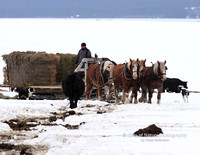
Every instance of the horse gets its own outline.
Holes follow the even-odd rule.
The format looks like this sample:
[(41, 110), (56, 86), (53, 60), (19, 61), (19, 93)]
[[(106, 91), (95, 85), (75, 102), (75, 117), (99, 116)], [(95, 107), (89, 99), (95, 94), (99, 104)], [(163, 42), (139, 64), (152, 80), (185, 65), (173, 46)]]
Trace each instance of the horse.
[(137, 103), (137, 92), (138, 88), (137, 86), (138, 68), (138, 58), (136, 61), (131, 59), (130, 60), (128, 63), (124, 64), (119, 64), (114, 67), (113, 72), (114, 89), (115, 97), (115, 104), (119, 104), (119, 98), (118, 96), (120, 88), (121, 87), (123, 88), (122, 103), (129, 103), (128, 96), (129, 96), (129, 92), (131, 89), (132, 87), (132, 91), (134, 94), (135, 98), (134, 103)]
[(74, 73), (69, 74), (62, 82), (62, 86), (63, 92), (68, 98), (69, 96), (70, 104), (70, 108), (72, 109), (77, 107), (77, 103), (80, 98), (80, 96), (84, 94), (85, 86), (85, 84), (79, 73), (74, 72)]
[(144, 67), (142, 71), (141, 70), (140, 81), (140, 85), (142, 89), (142, 95), (140, 99), (139, 98), (139, 102), (147, 102), (147, 90), (148, 92), (148, 103), (152, 103), (152, 101), (151, 101), (154, 90), (155, 89), (159, 90), (158, 91), (157, 99), (157, 103), (160, 104), (161, 94), (163, 87), (163, 81), (167, 80), (166, 79), (166, 71), (167, 67), (165, 66), (166, 62), (166, 59), (164, 62), (160, 62), (158, 61), (150, 67)]
[[(146, 59), (142, 60), (139, 60), (138, 65), (139, 68), (138, 69), (139, 73), (138, 74), (139, 78), (138, 76), (138, 82), (140, 78), (141, 72), (142, 71), (145, 66), (146, 68), (145, 62), (146, 64)], [(132, 103), (133, 98), (135, 95), (134, 90), (135, 92), (135, 88), (133, 87), (132, 93), (130, 99), (130, 103)], [(139, 87), (139, 81), (137, 86), (138, 86), (138, 90), (140, 86)]]
[(110, 61), (103, 61), (102, 63), (98, 65), (94, 64), (89, 67), (87, 71), (86, 82), (86, 100), (89, 100), (90, 97), (93, 89), (96, 87), (97, 89), (96, 96), (97, 100), (102, 100), (102, 87), (106, 86), (105, 85), (109, 87), (109, 92), (106, 98), (107, 100), (110, 96), (111, 91), (112, 87), (112, 84), (110, 80), (112, 79), (112, 72), (115, 65)]

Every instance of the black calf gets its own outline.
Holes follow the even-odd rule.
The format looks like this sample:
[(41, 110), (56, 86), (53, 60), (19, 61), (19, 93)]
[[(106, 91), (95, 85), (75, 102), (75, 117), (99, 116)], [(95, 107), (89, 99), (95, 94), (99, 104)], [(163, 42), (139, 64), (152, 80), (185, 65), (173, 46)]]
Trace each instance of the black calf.
[(172, 92), (179, 93), (182, 91), (177, 87), (182, 86), (186, 89), (189, 88), (187, 86), (187, 82), (181, 81), (180, 79), (176, 78), (167, 78), (163, 83), (163, 91), (164, 93), (166, 89), (167, 91), (168, 92)]
[(64, 93), (68, 98), (69, 96), (70, 104), (70, 108), (75, 108), (77, 107), (77, 103), (80, 98), (80, 96), (84, 94), (85, 86), (84, 82), (79, 73), (73, 73), (69, 75), (63, 80), (62, 84), (62, 88)]

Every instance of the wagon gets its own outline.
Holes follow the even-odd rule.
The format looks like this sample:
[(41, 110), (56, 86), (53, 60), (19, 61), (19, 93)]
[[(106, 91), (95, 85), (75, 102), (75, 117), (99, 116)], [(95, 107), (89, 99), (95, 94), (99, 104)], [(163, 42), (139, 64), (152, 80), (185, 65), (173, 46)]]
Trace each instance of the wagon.
[(34, 94), (46, 96), (44, 95), (50, 95), (50, 94), (58, 96), (63, 94), (62, 88), (61, 84), (64, 77), (73, 72), (81, 72), (85, 82), (87, 71), (89, 64), (98, 64), (103, 60), (100, 58), (84, 58), (80, 64), (76, 67), (74, 63), (77, 55), (71, 54), (48, 54), (45, 52), (38, 52), (28, 51), (26, 52), (14, 52), (7, 55), (2, 56), (6, 64), (4, 68), (4, 82), (2, 87), (19, 88), (27, 89), (31, 88), (34, 90)]

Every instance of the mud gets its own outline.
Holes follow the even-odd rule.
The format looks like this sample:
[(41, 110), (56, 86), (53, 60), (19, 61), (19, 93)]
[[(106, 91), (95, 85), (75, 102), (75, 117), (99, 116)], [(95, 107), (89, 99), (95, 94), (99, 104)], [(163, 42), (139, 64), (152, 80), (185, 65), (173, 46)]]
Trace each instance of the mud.
[(5, 152), (7, 154), (12, 154), (12, 155), (16, 154), (23, 155), (32, 155), (38, 153), (40, 151), (46, 152), (47, 151), (47, 147), (43, 146), (34, 146), (34, 147), (30, 145), (17, 145), (6, 143), (2, 143), (1, 142), (0, 147), (1, 152)]
[(163, 134), (162, 129), (158, 127), (154, 124), (151, 125), (146, 128), (142, 129), (140, 129), (134, 133), (134, 135), (144, 137), (149, 137), (156, 136), (160, 134)]
[[(66, 107), (62, 107), (56, 111), (48, 113), (46, 116), (41, 116), (21, 117), (17, 117), (13, 119), (7, 120), (2, 121), (2, 123), (5, 123), (9, 125), (9, 127), (13, 130), (5, 131), (0, 132), (0, 154), (2, 153), (10, 155), (33, 155), (38, 154), (42, 155), (47, 153), (49, 148), (49, 146), (45, 145), (27, 145), (22, 142), (36, 138), (37, 139), (38, 138), (40, 133), (45, 132), (46, 132), (46, 128), (42, 129), (40, 128), (38, 131), (38, 126), (49, 126), (47, 127), (56, 126), (62, 126), (68, 130), (77, 130), (83, 125), (87, 123), (84, 121), (74, 125), (68, 124), (59, 124), (57, 120), (61, 119), (64, 123), (66, 117), (77, 115), (77, 116), (84, 115), (88, 111), (96, 113), (101, 114), (108, 112), (111, 112), (115, 109), (112, 107), (110, 107), (110, 104), (102, 106), (98, 106), (89, 104), (83, 107), (81, 107), (86, 109), (85, 113), (77, 112), (73, 110), (70, 109), (66, 110)], [(94, 110), (90, 108), (93, 108), (96, 107)]]

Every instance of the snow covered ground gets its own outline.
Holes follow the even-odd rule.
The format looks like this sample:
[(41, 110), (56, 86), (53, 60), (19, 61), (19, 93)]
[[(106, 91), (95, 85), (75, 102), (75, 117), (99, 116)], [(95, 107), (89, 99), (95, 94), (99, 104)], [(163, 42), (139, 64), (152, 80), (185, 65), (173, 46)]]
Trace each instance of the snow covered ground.
[[(191, 93), (189, 97), (189, 103), (184, 103), (181, 94), (169, 93), (164, 93), (162, 96), (162, 100), (160, 105), (156, 104), (156, 93), (154, 95), (152, 104), (146, 104), (142, 103), (136, 104), (116, 105), (111, 103), (96, 101), (88, 101), (82, 100), (78, 102), (78, 108), (73, 110), (69, 109), (68, 100), (62, 100), (50, 101), (46, 100), (40, 101), (34, 101), (26, 100), (22, 101), (18, 100), (0, 100), (0, 141), (6, 144), (14, 144), (17, 146), (26, 147), (30, 149), (26, 150), (35, 154), (47, 154), (49, 155), (62, 154), (127, 154), (149, 155), (155, 154), (159, 155), (168, 154), (199, 154), (200, 122), (200, 106), (199, 102), (200, 98), (199, 94)], [(140, 128), (144, 128), (152, 124), (154, 124), (161, 128), (164, 134), (154, 137), (137, 137), (132, 134)], [(12, 120), (14, 120), (14, 124), (25, 121), (28, 125), (35, 124), (35, 126), (25, 130), (16, 130), (11, 128), (7, 123)], [(13, 152), (20, 154), (20, 149), (8, 150), (2, 149), (0, 154), (13, 153)]]

